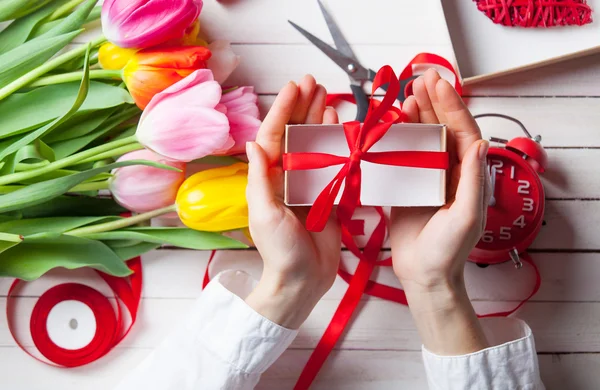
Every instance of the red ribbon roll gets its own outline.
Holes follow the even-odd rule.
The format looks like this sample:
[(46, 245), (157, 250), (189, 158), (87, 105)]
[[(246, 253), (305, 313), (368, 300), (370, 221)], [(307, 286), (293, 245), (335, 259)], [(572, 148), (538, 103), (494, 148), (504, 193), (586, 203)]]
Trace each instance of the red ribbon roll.
[[(16, 336), (14, 321), (15, 306), (14, 308), (15, 293), (25, 282), (16, 279), (9, 289), (6, 308), (8, 328), (15, 341), (20, 348), (35, 359), (49, 365), (61, 367), (77, 367), (85, 365), (100, 359), (125, 338), (136, 321), (142, 288), (142, 268), (141, 261), (139, 257), (127, 262), (133, 273), (129, 278), (118, 278), (96, 271), (111, 289), (117, 305), (116, 313), (109, 299), (96, 290), (86, 285), (75, 283), (68, 283), (55, 286), (46, 291), (39, 299), (35, 305), (30, 318), (30, 331), (34, 344), (40, 353), (51, 363), (39, 358), (28, 352)], [(93, 312), (96, 322), (96, 332), (91, 342), (83, 348), (72, 350), (63, 348), (55, 344), (51, 339), (48, 333), (47, 324), (48, 315), (58, 303), (70, 300), (78, 301), (88, 306)], [(129, 325), (125, 324), (121, 304), (128, 310), (131, 318)]]

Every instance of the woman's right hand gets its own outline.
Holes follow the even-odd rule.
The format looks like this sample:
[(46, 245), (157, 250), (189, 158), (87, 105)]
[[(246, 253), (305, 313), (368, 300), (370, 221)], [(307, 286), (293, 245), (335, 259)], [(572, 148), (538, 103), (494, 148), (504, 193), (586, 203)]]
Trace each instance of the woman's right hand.
[(445, 123), (448, 127), (448, 147), (451, 157), (446, 205), (440, 208), (423, 207), (409, 208), (393, 208), (391, 216), (391, 238), (394, 270), (406, 293), (410, 307), (424, 344), (430, 351), (441, 354), (463, 354), (487, 348), (487, 342), (468, 297), (464, 282), (464, 270), (466, 259), (480, 238), (485, 226), (487, 207), (491, 192), (487, 175), (487, 160), (488, 142), (482, 140), (478, 125), (454, 88), (434, 70), (429, 70), (425, 75), (418, 78), (413, 85), (414, 96), (405, 101), (404, 111), (412, 121), (432, 124)]

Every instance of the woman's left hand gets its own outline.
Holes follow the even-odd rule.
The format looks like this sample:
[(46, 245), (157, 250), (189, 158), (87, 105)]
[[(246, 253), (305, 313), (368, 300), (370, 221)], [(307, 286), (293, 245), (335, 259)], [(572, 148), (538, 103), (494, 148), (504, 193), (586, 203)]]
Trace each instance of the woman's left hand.
[(254, 242), (263, 259), (264, 269), (258, 286), (246, 299), (247, 304), (263, 316), (286, 328), (297, 329), (306, 319), (318, 301), (329, 289), (335, 279), (340, 259), (341, 237), (340, 229), (334, 213), (321, 233), (308, 232), (305, 227), (306, 210), (286, 208), (283, 199), (283, 172), (281, 164), (282, 142), (286, 124), (332, 124), (338, 122), (337, 112), (325, 106), (327, 92), (324, 87), (317, 84), (312, 76), (306, 76), (299, 85), (291, 82), (282, 89), (259, 130), (256, 141), (247, 145), (249, 164), (247, 196), (249, 207), (250, 231)]

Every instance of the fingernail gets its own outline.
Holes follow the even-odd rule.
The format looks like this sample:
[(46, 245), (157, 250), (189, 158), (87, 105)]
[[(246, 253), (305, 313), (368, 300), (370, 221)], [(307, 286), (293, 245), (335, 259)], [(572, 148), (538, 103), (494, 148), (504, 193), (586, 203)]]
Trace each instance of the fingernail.
[(246, 152), (248, 159), (249, 162), (251, 162), (253, 158), (254, 152), (254, 147), (253, 142), (246, 142)]
[(485, 140), (480, 143), (478, 153), (479, 151), (479, 157), (481, 161), (485, 161), (487, 157), (487, 155), (489, 148), (489, 142), (486, 140)]

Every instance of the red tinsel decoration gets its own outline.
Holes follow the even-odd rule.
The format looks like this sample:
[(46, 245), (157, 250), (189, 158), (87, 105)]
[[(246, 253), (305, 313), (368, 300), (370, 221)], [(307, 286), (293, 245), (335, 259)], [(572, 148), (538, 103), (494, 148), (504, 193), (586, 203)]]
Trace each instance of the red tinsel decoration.
[(506, 26), (512, 26), (529, 28), (530, 27), (548, 27), (572, 25), (581, 26), (592, 22), (592, 10), (585, 0), (472, 0), (477, 3), (478, 9), (487, 15), (494, 23)]

